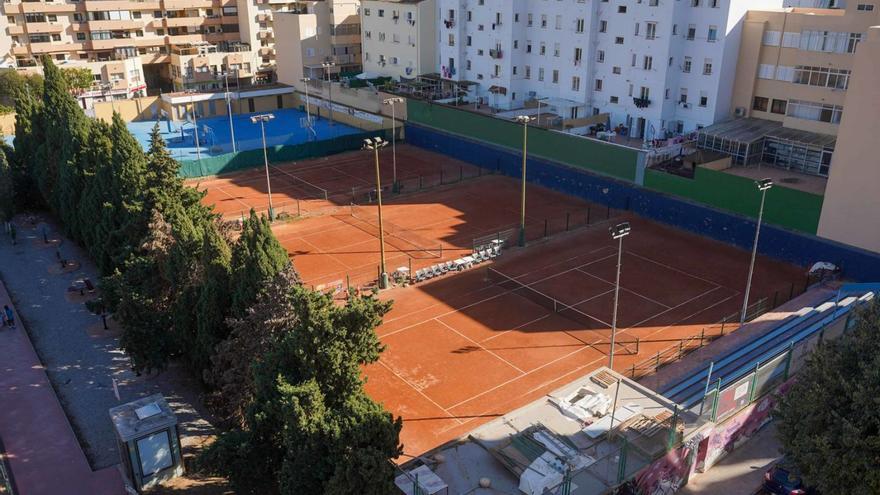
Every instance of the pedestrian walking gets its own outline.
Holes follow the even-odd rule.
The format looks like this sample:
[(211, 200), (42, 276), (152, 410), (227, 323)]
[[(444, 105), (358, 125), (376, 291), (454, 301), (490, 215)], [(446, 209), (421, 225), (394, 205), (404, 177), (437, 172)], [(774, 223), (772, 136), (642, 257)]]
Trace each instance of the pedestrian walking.
[(8, 305), (4, 305), (4, 319), (9, 327), (14, 329), (15, 325), (14, 314), (12, 310)]

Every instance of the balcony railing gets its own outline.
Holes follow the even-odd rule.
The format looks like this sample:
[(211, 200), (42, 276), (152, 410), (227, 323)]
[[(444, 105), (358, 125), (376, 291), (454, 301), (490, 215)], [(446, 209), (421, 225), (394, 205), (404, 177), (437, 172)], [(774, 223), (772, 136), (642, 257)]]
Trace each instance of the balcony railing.
[(501, 59), (502, 57), (502, 50), (498, 49), (490, 49), (489, 53), (491, 58), (496, 59)]
[(632, 99), (634, 103), (637, 108), (645, 108), (649, 106), (651, 102), (648, 98), (639, 98), (637, 97)]

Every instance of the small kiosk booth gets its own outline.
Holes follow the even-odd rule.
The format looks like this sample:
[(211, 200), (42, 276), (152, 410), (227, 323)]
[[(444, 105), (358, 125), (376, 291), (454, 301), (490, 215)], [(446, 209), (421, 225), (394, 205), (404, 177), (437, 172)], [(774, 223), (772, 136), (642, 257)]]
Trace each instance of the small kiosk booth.
[(169, 479), (182, 475), (184, 470), (176, 416), (160, 393), (112, 408), (109, 412), (114, 426), (120, 453), (127, 477), (139, 492)]

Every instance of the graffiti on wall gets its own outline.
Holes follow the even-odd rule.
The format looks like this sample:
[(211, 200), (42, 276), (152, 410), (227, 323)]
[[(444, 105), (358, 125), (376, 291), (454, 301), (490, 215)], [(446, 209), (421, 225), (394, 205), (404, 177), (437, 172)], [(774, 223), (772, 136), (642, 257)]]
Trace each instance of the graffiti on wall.
[[(709, 435), (708, 448), (703, 462), (696, 468), (701, 471), (707, 470), (722, 457), (731, 451), (742, 441), (751, 437), (763, 426), (770, 421), (770, 414), (776, 402), (777, 394), (766, 394), (764, 397), (723, 423), (716, 426)], [(776, 391), (783, 395), (794, 381), (790, 380), (781, 385)]]
[(634, 481), (636, 493), (640, 495), (669, 495), (674, 493), (686, 483), (690, 470), (694, 444), (690, 444), (671, 450), (663, 457), (655, 461), (637, 475)]

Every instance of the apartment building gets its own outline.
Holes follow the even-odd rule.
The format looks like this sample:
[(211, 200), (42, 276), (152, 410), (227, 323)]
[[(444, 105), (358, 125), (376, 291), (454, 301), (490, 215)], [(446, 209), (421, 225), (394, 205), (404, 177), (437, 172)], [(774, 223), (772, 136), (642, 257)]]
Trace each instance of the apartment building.
[(363, 65), (365, 72), (392, 77), (396, 80), (413, 78), (416, 76), (435, 72), (437, 39), (436, 35), (437, 25), (436, 21), (437, 5), (436, 0), (363, 0), (361, 13)]
[(356, 74), (362, 72), (361, 49), (361, 25), (359, 13), (360, 1), (344, 0), (327, 0), (321, 1), (300, 2), (302, 8), (294, 12), (277, 12), (273, 14), (273, 23), (277, 46), (284, 46), (276, 61), (278, 80), (298, 83), (306, 76), (314, 79), (331, 78), (338, 78), (340, 74)]
[[(876, 25), (866, 30), (851, 61), (852, 74), (848, 82), (844, 103), (845, 111), (839, 125), (837, 143), (826, 188), (817, 235), (875, 252), (880, 253), (880, 215), (875, 214), (880, 208), (880, 197), (877, 193), (877, 188), (880, 183), (880, 168), (875, 147), (877, 139), (877, 120), (880, 111), (880, 28)], [(856, 12), (871, 12), (868, 10), (859, 10), (856, 3)]]
[[(880, 11), (875, 0), (855, 0), (842, 9), (789, 8), (766, 11), (749, 11), (745, 19), (730, 116), (745, 119), (724, 123), (705, 130), (700, 137), (700, 146), (709, 149), (727, 149), (737, 163), (746, 164), (763, 163), (814, 175), (828, 176), (845, 107), (849, 85), (854, 69), (854, 55), (869, 27), (880, 23)], [(732, 138), (735, 145), (723, 144)]]
[(480, 0), (466, 3), (461, 0), (439, 0), (439, 70), (444, 78), (477, 82), (476, 97), (498, 109), (516, 109), (529, 99), (545, 99), (564, 118), (577, 118), (600, 113), (609, 113), (612, 127), (621, 126), (629, 136), (649, 140), (672, 134), (692, 131), (728, 114), (743, 19), (748, 8), (781, 8), (782, 0), (558, 0)]
[(258, 70), (261, 66), (261, 58), (255, 50), (235, 49), (248, 46), (230, 47), (230, 51), (219, 51), (216, 46), (206, 43), (171, 46), (169, 64), (169, 75), (172, 82), (174, 91), (183, 91), (191, 89), (202, 91), (209, 91), (246, 86), (271, 82), (271, 73)]

